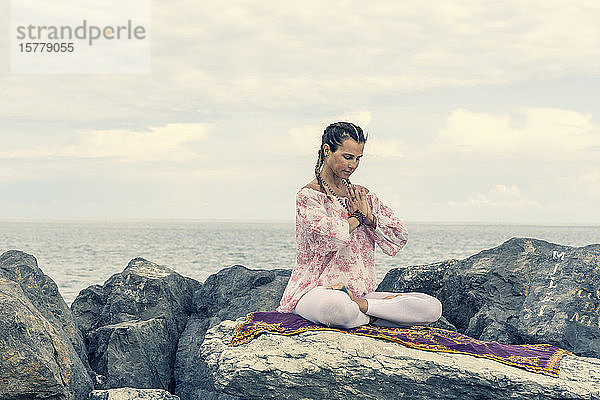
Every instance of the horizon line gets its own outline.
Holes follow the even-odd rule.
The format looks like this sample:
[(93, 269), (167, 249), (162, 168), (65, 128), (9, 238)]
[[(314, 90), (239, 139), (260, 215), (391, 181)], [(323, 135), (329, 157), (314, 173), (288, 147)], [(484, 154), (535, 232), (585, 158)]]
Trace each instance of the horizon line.
[[(114, 217), (108, 218), (21, 218), (17, 217), (11, 218), (4, 218), (0, 217), (0, 223), (4, 222), (57, 223), (93, 223), (130, 222), (181, 223), (234, 223), (285, 224), (294, 224), (295, 220), (269, 219), (244, 219), (190, 218), (162, 218), (158, 217), (142, 218), (118, 218)], [(483, 221), (479, 220), (463, 221), (456, 221), (448, 220), (444, 221), (434, 220), (403, 220), (402, 222), (406, 224), (441, 225), (496, 225), (519, 226), (533, 226), (582, 227), (600, 227), (600, 222), (596, 223), (568, 222), (546, 222), (542, 223), (533, 221)]]

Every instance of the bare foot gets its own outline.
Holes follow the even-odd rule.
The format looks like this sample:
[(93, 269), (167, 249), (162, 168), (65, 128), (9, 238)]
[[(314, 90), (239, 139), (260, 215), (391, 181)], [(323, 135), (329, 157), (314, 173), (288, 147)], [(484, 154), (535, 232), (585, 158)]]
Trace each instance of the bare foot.
[(334, 285), (326, 287), (328, 289), (333, 289), (340, 290), (344, 285), (344, 283), (340, 282), (339, 282)]
[[(365, 299), (354, 296), (349, 290), (345, 290), (353, 302), (357, 303), (361, 312), (366, 313), (368, 306), (367, 300)], [(339, 282), (331, 286), (328, 286), (327, 289), (333, 289), (338, 290), (342, 289), (345, 285), (341, 282)]]
[(351, 299), (351, 300), (358, 304), (359, 308), (361, 312), (366, 313), (368, 309), (368, 303), (366, 299), (360, 298), (355, 296), (351, 293), (349, 291), (349, 295)]

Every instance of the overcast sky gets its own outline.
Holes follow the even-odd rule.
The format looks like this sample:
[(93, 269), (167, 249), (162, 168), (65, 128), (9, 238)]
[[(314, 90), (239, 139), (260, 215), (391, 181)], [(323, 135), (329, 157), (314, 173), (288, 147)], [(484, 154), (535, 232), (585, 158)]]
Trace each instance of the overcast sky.
[(295, 191), (311, 180), (320, 136), (326, 124), (341, 120), (358, 123), (369, 135), (364, 156), (352, 180), (373, 190), (406, 221), (464, 221), (497, 223), (600, 224), (600, 1), (458, 1), (255, 1), (153, 0), (151, 16), (151, 74), (10, 74), (8, 2), (1, 2), (2, 27), (0, 85), (0, 218), (104, 219), (121, 218), (165, 218), (293, 221)]

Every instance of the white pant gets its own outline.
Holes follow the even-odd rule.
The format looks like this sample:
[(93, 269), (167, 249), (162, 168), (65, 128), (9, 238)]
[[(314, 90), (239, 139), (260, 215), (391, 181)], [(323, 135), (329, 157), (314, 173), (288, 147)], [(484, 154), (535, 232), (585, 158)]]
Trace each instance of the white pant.
[(427, 324), (438, 320), (442, 314), (442, 304), (438, 299), (424, 293), (412, 292), (403, 293), (399, 296), (389, 299), (382, 299), (387, 296), (397, 294), (390, 292), (369, 292), (362, 298), (367, 299), (368, 307), (366, 313), (361, 312), (357, 303), (351, 300), (347, 294), (341, 291), (320, 286), (312, 289), (300, 298), (295, 308), (294, 313), (313, 322), (335, 327), (350, 328), (368, 324), (371, 316), (379, 318), (373, 325), (391, 327)]

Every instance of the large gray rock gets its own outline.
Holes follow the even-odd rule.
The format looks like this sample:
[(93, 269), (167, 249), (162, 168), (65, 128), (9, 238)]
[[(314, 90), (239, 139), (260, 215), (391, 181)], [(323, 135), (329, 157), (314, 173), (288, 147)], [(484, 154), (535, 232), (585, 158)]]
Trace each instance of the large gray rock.
[(397, 268), (390, 271), (378, 287), (378, 291), (421, 291), (435, 296), (443, 303), (443, 316), (461, 332), (475, 338), (515, 344), (534, 343), (550, 343), (569, 350), (578, 355), (600, 357), (600, 244), (577, 247), (563, 246), (536, 239), (513, 238), (499, 246), (479, 253), (463, 260), (450, 260), (428, 265)]
[(292, 270), (253, 270), (237, 265), (222, 270), (206, 279), (201, 288), (195, 294), (196, 311), (189, 319), (185, 330), (180, 338), (175, 367), (176, 393), (183, 400), (227, 400), (233, 397), (215, 391), (212, 381), (212, 377), (208, 373), (205, 362), (199, 355), (206, 330), (225, 319), (233, 319), (243, 316), (252, 311), (273, 311), (277, 307)]
[(62, 298), (54, 281), (43, 273), (34, 257), (21, 251), (11, 250), (0, 255), (0, 399), (68, 399), (79, 400), (86, 399), (93, 387), (92, 372), (89, 367), (82, 337), (75, 325), (71, 311)]
[(195, 280), (182, 276), (174, 271), (141, 258), (137, 258), (130, 261), (123, 272), (113, 275), (103, 286), (93, 285), (81, 291), (71, 306), (77, 323), (87, 341), (90, 364), (99, 376), (98, 390), (125, 387), (164, 389), (174, 391), (173, 369), (178, 340), (184, 329), (189, 315), (192, 311), (193, 292), (200, 288), (201, 284)]
[(200, 354), (206, 361), (216, 387), (224, 392), (249, 399), (401, 399), (413, 400), (440, 399), (481, 400), (504, 398), (529, 400), (568, 399), (600, 399), (600, 359), (568, 356), (561, 361), (559, 378), (538, 374), (490, 360), (466, 355), (421, 351), (383, 340), (329, 331), (309, 332), (291, 336), (264, 334), (244, 345), (232, 348), (227, 345), (236, 324), (242, 322), (241, 318), (236, 321), (225, 321), (207, 331)]
[(161, 389), (139, 389), (126, 387), (126, 388), (103, 390), (95, 390), (90, 393), (89, 400), (180, 400), (178, 396), (173, 395), (166, 391)]

